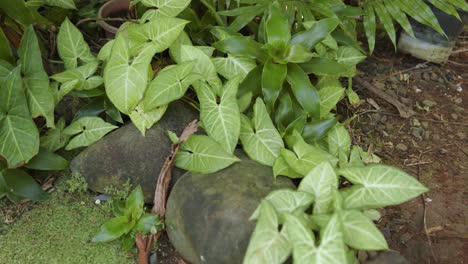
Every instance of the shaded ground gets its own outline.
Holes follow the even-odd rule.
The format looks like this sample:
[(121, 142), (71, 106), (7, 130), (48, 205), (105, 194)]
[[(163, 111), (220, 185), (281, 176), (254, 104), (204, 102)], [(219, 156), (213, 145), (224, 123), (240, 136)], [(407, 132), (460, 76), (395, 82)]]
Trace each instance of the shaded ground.
[[(447, 64), (442, 66), (427, 64), (408, 56), (394, 55), (393, 48), (379, 51), (360, 67), (363, 78), (372, 83), (378, 88), (396, 97), (407, 106), (417, 113), (409, 119), (400, 118), (395, 108), (368, 91), (354, 87), (365, 102), (357, 109), (359, 115), (350, 125), (355, 143), (371, 148), (378, 155), (383, 158), (383, 163), (399, 167), (415, 176), (431, 190), (421, 199), (415, 199), (400, 206), (391, 207), (381, 210), (384, 216), (379, 224), (392, 249), (398, 250), (413, 263), (466, 263), (468, 259), (467, 205), (466, 201), (468, 177), (468, 146), (467, 142), (468, 130), (468, 59), (468, 53), (459, 53), (452, 56)], [(461, 44), (466, 43), (466, 37), (462, 37)], [(466, 49), (466, 45), (462, 45), (459, 49)]]

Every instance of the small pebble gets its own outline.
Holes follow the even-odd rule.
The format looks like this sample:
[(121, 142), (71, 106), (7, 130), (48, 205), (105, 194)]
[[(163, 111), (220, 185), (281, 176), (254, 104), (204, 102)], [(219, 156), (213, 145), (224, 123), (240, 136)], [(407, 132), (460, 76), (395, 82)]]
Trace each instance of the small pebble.
[(428, 197), (427, 197), (423, 200), (427, 203), (433, 202), (432, 201), (432, 199)]
[(408, 147), (404, 144), (402, 143), (398, 143), (395, 148), (401, 151), (407, 151)]
[(97, 199), (96, 201), (95, 199), (95, 204), (98, 205), (101, 203), (101, 200)]
[(452, 113), (451, 115), (452, 119), (457, 120), (458, 119), (458, 115), (456, 113)]
[(422, 102), (425, 106), (432, 107), (436, 105), (437, 105), (437, 103), (431, 100), (425, 99), (427, 100), (423, 100)]

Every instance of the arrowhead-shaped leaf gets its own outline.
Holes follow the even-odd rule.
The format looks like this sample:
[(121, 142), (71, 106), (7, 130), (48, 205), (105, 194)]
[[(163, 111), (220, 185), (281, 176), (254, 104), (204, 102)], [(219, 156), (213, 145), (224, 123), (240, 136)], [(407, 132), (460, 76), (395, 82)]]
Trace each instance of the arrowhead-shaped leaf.
[(14, 69), (4, 78), (0, 80), (0, 155), (7, 160), (8, 167), (12, 168), (20, 166), (27, 162), (39, 152), (39, 133), (34, 122), (32, 120), (29, 112), (27, 103), (23, 88), (20, 72), (20, 66)]
[[(292, 214), (297, 211), (304, 211), (308, 209), (314, 200), (314, 196), (307, 192), (290, 190), (288, 189), (283, 189), (274, 191), (267, 195), (264, 199), (272, 204), (279, 216), (280, 223), (284, 223), (285, 219), (283, 214)], [(260, 213), (261, 204), (253, 213), (250, 219), (257, 219)]]
[(244, 264), (255, 264), (260, 263), (279, 264), (284, 262), (289, 256), (291, 251), (290, 242), (287, 236), (287, 234), (284, 228), (280, 233), (278, 230), (278, 217), (272, 204), (269, 201), (263, 200), (260, 206), (260, 211), (256, 227), (251, 237), (243, 263)]
[(341, 231), (341, 227), (337, 216), (332, 217), (321, 234), (320, 241), (320, 245), (316, 245), (314, 237), (312, 233), (297, 217), (291, 215), (287, 217), (286, 228), (288, 231), (289, 237), (293, 244), (293, 255), (294, 263), (309, 264), (339, 264), (346, 263), (346, 251)]
[(60, 30), (57, 36), (57, 46), (58, 52), (61, 58), (64, 62), (66, 69), (72, 69), (78, 67), (80, 61), (86, 63), (92, 62), (96, 59), (90, 50), (88, 44), (84, 40), (83, 36), (79, 29), (74, 26), (72, 22), (67, 18), (66, 18), (60, 27)]
[(307, 174), (301, 182), (298, 188), (299, 191), (307, 192), (313, 194), (315, 199), (313, 213), (316, 214), (326, 214), (330, 212), (331, 208), (333, 195), (333, 191), (338, 188), (338, 178), (335, 173), (333, 167), (327, 162), (322, 162)]
[(25, 32), (21, 41), (18, 51), (23, 77), (24, 86), (28, 100), (29, 110), (33, 118), (40, 116), (46, 117), (48, 127), (54, 127), (54, 111), (55, 103), (54, 98), (49, 89), (49, 78), (43, 67), (41, 54), (37, 37), (32, 25), (30, 25)]
[(76, 80), (78, 84), (75, 84), (74, 89), (79, 90), (89, 90), (99, 87), (103, 82), (103, 78), (100, 76), (93, 76), (97, 69), (98, 65), (98, 61), (94, 61), (81, 66), (65, 71), (51, 76), (50, 78), (61, 83), (65, 83)]
[(179, 35), (183, 30), (185, 26), (189, 21), (184, 20), (176, 18), (164, 18), (156, 20), (147, 22), (143, 24), (139, 24), (131, 25), (127, 30), (129, 38), (135, 46), (132, 46), (132, 50), (137, 51), (141, 50), (148, 47), (148, 46), (153, 48), (154, 52), (158, 53), (163, 51), (169, 48), (172, 43), (177, 39)]
[(240, 139), (242, 143), (244, 151), (247, 153), (250, 158), (262, 164), (269, 166), (273, 166), (274, 163), (284, 145), (282, 138), (271, 120), (266, 109), (266, 107), (262, 100), (258, 98), (254, 106), (254, 112), (252, 122), (245, 116), (242, 116), (241, 123), (241, 130)]
[(328, 138), (327, 139), (330, 153), (335, 156), (338, 156), (340, 152), (346, 153), (345, 154), (346, 158), (349, 154), (351, 149), (351, 138), (348, 132), (344, 126), (340, 124), (338, 124), (333, 128), (332, 128), (328, 134)]
[(150, 111), (160, 106), (165, 105), (182, 97), (183, 97), (190, 85), (200, 77), (195, 74), (191, 74), (194, 66), (193, 62), (188, 63), (184, 63), (180, 65), (173, 65), (166, 67), (158, 73), (158, 74), (150, 83), (146, 91), (142, 102), (145, 111)]
[(240, 114), (237, 102), (237, 93), (240, 79), (238, 77), (228, 81), (223, 88), (219, 103), (216, 93), (210, 86), (205, 83), (196, 88), (197, 95), (200, 102), (200, 118), (205, 130), (209, 136), (215, 140), (227, 151), (232, 153), (236, 146), (239, 138), (240, 130)]
[(335, 108), (337, 103), (343, 98), (344, 94), (344, 89), (341, 84), (338, 80), (329, 80), (320, 82), (317, 86), (319, 90), (318, 92), (320, 99), (320, 114), (321, 118), (325, 118), (331, 110)]
[(387, 250), (388, 246), (386, 241), (384, 237), (379, 230), (374, 224), (371, 220), (362, 213), (356, 210), (346, 210), (339, 213), (342, 224), (342, 230), (344, 238), (344, 242), (349, 246), (355, 249), (364, 250)]
[(165, 112), (166, 112), (168, 105), (162, 105), (151, 110), (147, 112), (141, 104), (140, 104), (136, 106), (136, 107), (129, 115), (130, 118), (132, 122), (139, 130), (142, 134), (143, 135), (145, 135), (146, 130), (150, 128), (157, 122), (161, 119)]
[(142, 4), (148, 7), (157, 7), (159, 12), (164, 16), (169, 17), (175, 17), (181, 12), (189, 5), (191, 1), (189, 0), (141, 0)]
[(72, 138), (68, 144), (65, 149), (70, 150), (75, 148), (88, 146), (94, 143), (100, 139), (106, 134), (111, 131), (117, 128), (117, 126), (112, 125), (104, 121), (98, 117), (82, 117), (68, 126), (63, 132), (67, 135), (72, 136), (77, 135)]
[(282, 155), (278, 156), (274, 163), (273, 168), (273, 173), (275, 177), (280, 176), (285, 176), (291, 178), (302, 178), (305, 176), (300, 174), (293, 170), (289, 164), (286, 161)]
[(281, 155), (293, 170), (302, 175), (306, 175), (313, 169), (322, 162), (327, 161), (334, 165), (338, 162), (337, 159), (332, 156), (327, 152), (319, 148), (319, 147), (307, 144), (302, 137), (297, 131), (294, 131), (292, 136), (286, 138), (288, 142), (292, 140), (292, 144), (288, 143), (288, 145), (292, 145), (292, 151), (285, 149), (281, 150)]
[(348, 167), (339, 170), (339, 174), (343, 176), (354, 185), (341, 190), (343, 194), (345, 207), (349, 209), (358, 208), (379, 208), (391, 205), (396, 205), (407, 201), (429, 190), (415, 179), (415, 178), (396, 168), (383, 165), (370, 165), (363, 167)]
[(231, 79), (237, 76), (241, 76), (241, 82), (245, 78), (250, 71), (256, 67), (255, 60), (248, 58), (242, 57), (240, 56), (228, 55), (228, 57), (223, 57), (213, 58), (212, 61), (214, 64), (218, 73), (227, 79)]
[[(194, 72), (200, 74), (203, 80), (205, 80), (209, 83), (214, 87), (216, 91), (220, 91), (222, 84), (219, 78), (215, 67), (209, 56), (205, 54), (202, 50), (194, 46), (182, 45), (181, 48), (181, 53), (180, 57), (182, 62), (186, 62), (193, 61), (196, 66), (194, 68)], [(195, 85), (196, 88), (199, 85)]]
[(227, 167), (234, 163), (240, 161), (237, 157), (223, 149), (219, 143), (207, 136), (199, 135), (192, 135), (182, 144), (176, 157), (176, 161), (175, 165), (179, 168), (198, 173), (212, 173), (218, 171)]
[(107, 94), (112, 103), (123, 113), (128, 114), (133, 110), (143, 97), (147, 85), (148, 75), (148, 68), (155, 52), (151, 45), (144, 49), (130, 62), (131, 57), (128, 48), (127, 41), (122, 35), (118, 35), (112, 48), (111, 54), (104, 70), (104, 79), (106, 91)]

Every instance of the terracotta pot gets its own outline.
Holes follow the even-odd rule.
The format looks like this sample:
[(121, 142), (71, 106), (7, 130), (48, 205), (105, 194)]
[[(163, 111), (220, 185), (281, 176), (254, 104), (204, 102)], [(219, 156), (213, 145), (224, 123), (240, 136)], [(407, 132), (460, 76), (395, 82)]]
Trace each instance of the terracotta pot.
[[(106, 2), (106, 3), (102, 5), (98, 12), (98, 18), (106, 18), (115, 17), (114, 14), (121, 13), (122, 11), (126, 11), (130, 9), (129, 8), (130, 0), (110, 0)], [(114, 37), (118, 30), (118, 28), (111, 25), (105, 21), (101, 20), (96, 21), (106, 32), (106, 36), (109, 37)]]

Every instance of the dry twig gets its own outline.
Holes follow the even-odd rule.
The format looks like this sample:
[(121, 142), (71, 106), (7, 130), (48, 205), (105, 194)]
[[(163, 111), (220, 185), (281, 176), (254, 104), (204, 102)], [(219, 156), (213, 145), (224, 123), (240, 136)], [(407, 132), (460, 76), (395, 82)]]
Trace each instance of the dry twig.
[[(176, 155), (182, 143), (187, 140), (189, 136), (195, 133), (198, 129), (198, 121), (194, 120), (186, 127), (179, 138), (178, 142), (172, 145), (171, 152), (166, 159), (160, 172), (158, 178), (154, 196), (154, 204), (151, 213), (158, 215), (163, 222), (166, 210), (166, 204), (169, 184), (172, 177), (172, 169), (174, 165)], [(141, 233), (136, 233), (136, 243), (138, 250), (139, 264), (147, 264), (151, 250), (154, 244), (162, 234), (162, 231), (160, 231), (154, 235), (150, 235), (146, 237), (142, 237)]]

